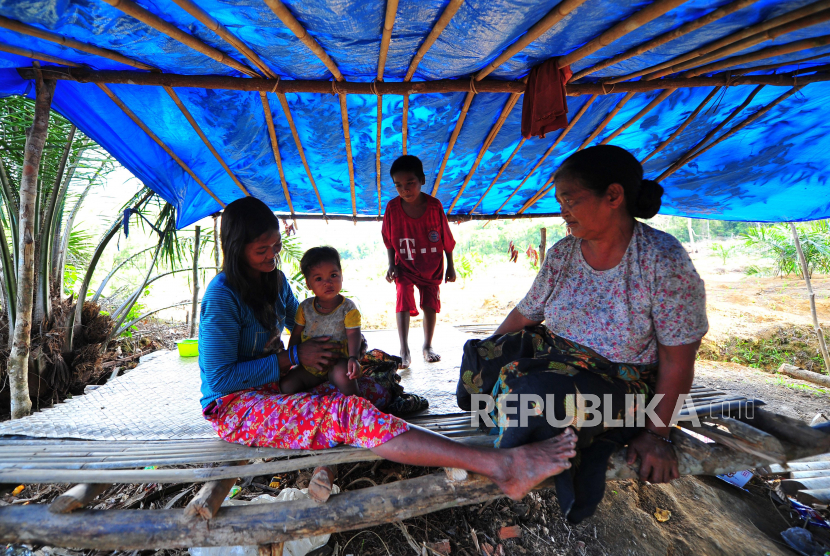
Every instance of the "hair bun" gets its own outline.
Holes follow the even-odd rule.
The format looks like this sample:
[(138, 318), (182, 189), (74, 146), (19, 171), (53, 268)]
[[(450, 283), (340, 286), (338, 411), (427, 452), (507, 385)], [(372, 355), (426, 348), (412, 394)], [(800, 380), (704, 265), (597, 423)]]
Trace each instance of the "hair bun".
[(637, 198), (636, 205), (633, 216), (639, 218), (647, 219), (651, 218), (657, 214), (661, 206), (661, 198), (664, 192), (663, 188), (658, 182), (651, 180), (643, 179), (641, 183), (640, 190)]

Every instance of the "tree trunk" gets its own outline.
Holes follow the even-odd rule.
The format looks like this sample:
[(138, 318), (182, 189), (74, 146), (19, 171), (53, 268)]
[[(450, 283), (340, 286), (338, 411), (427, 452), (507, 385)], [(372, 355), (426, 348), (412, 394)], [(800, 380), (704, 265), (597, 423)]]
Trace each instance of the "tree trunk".
[(190, 325), (190, 332), (189, 337), (195, 337), (196, 333), (197, 320), (198, 316), (199, 278), (199, 261), (200, 239), (200, 226), (196, 225), (195, 228), (193, 266), (192, 279), (193, 277), (193, 292)]
[(34, 252), (35, 248), (34, 227), (36, 217), (34, 203), (37, 192), (38, 175), (43, 148), (47, 138), (51, 104), (56, 81), (37, 79), (36, 102), (33, 125), (27, 132), (22, 175), (20, 185), (19, 240), (20, 260), (18, 264), (17, 313), (12, 350), (8, 360), (8, 374), (10, 378), (11, 408), (11, 419), (20, 418), (30, 414), (32, 405), (29, 397), (28, 378), (28, 363), (30, 347), (31, 323), (34, 280)]
[(547, 229), (543, 227), (540, 230), (539, 260), (539, 268), (541, 269), (544, 263), (546, 252), (546, 235)]
[(688, 231), (690, 243), (691, 251), (693, 252), (697, 252), (694, 236), (694, 232), (692, 226), (692, 219), (688, 217), (687, 221)]
[(820, 350), (824, 360), (826, 373), (830, 373), (830, 356), (825, 340), (823, 331), (820, 326), (817, 315), (815, 299), (815, 294), (812, 288), (808, 266), (801, 245), (798, 233), (794, 223), (790, 222), (790, 226), (807, 288), (810, 303), (811, 313), (815, 329), (818, 339)]

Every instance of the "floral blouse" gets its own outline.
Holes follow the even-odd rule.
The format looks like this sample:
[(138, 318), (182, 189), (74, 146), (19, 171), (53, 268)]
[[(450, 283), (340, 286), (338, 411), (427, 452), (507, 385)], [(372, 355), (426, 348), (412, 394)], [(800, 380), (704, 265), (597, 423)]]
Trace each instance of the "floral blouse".
[(708, 330), (704, 285), (686, 251), (673, 236), (637, 222), (629, 245), (620, 263), (610, 270), (598, 271), (589, 266), (582, 255), (580, 239), (568, 235), (548, 250), (544, 263), (527, 295), (517, 306), (517, 310), (528, 320), (544, 321), (547, 328), (557, 335), (589, 347), (615, 363), (650, 364), (657, 362), (657, 343), (674, 346), (692, 343), (701, 339)]

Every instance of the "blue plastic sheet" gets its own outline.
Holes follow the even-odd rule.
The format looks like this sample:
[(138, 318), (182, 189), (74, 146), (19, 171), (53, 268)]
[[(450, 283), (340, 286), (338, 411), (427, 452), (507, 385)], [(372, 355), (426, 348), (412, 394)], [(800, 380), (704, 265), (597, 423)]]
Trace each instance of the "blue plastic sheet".
[[(757, 221), (792, 221), (830, 217), (826, 159), (830, 145), (830, 83), (813, 83), (665, 179), (663, 213), (704, 218)], [(392, 161), (402, 153), (402, 96), (382, 96), (380, 192), (376, 166), (377, 96), (349, 95), (347, 102), (354, 174), (354, 202), (337, 97), (325, 94), (288, 94), (287, 100), (314, 183), (309, 178), (277, 95), (267, 94), (288, 189), (296, 213), (353, 214), (377, 216), (396, 193), (388, 173)], [(259, 93), (178, 88), (178, 95), (234, 177), (222, 167), (163, 88), (113, 84), (112, 90), (198, 177), (223, 204), (249, 193), (262, 199), (277, 212), (289, 210), (272, 148)], [(525, 141), (497, 181), (493, 179), (520, 142), (521, 101), (514, 108), (461, 195), (460, 190), (509, 94), (477, 94), (445, 168), (437, 195), (447, 208), (457, 198), (455, 213), (514, 214), (546, 184), (560, 163), (580, 146), (625, 94), (614, 93), (599, 97), (538, 169), (530, 173), (561, 132)], [(237, 71), (197, 52), (99, 0), (0, 0), (0, 15), (118, 53), (166, 72), (197, 75), (214, 74), (242, 77)], [(175, 206), (180, 227), (220, 210), (221, 205), (95, 85), (60, 81), (53, 107), (101, 144), (142, 181)], [(557, 5), (557, 0), (466, 0), (419, 65), (413, 80), (468, 78), (489, 63)], [(386, 0), (286, 0), (285, 4), (331, 57), (347, 80), (369, 82), (376, 76)], [(198, 5), (249, 46), (283, 79), (330, 79), (329, 71), (260, 0), (200, 0)], [(491, 74), (490, 79), (518, 79), (541, 61), (572, 51), (651, 2), (640, 0), (590, 0)], [(587, 80), (624, 75), (657, 64), (741, 29), (809, 4), (810, 0), (760, 0), (747, 7), (655, 49), (592, 74)], [(422, 158), (427, 179), (425, 190), (431, 193), (466, 93), (411, 95), (408, 122), (408, 152)], [(683, 122), (712, 89), (678, 89), (668, 99), (611, 141), (643, 159)], [(400, 0), (384, 73), (386, 81), (403, 80), (413, 56), (448, 4), (448, 0)], [(644, 164), (647, 177), (658, 177), (747, 98), (754, 86), (738, 86), (723, 90), (668, 147)], [(574, 64), (573, 71), (584, 69), (727, 4), (728, 0), (691, 0)], [(135, 70), (131, 66), (0, 28), (0, 42), (104, 70)], [(170, 0), (139, 0), (143, 7), (242, 63), (246, 58)], [(33, 94), (32, 83), (22, 80), (14, 68), (32, 65), (28, 58), (0, 52), (0, 95)], [(656, 91), (636, 94), (592, 143), (600, 143), (660, 93)], [(767, 86), (720, 133), (727, 132), (789, 89)], [(744, 53), (830, 33), (830, 23), (822, 23), (747, 48)], [(828, 57), (776, 70), (782, 72), (830, 61), (830, 47), (821, 47), (755, 62), (746, 66), (793, 61), (825, 53)], [(526, 214), (556, 213), (559, 207), (551, 193), (531, 205)], [(589, 100), (586, 96), (568, 98), (570, 118)]]

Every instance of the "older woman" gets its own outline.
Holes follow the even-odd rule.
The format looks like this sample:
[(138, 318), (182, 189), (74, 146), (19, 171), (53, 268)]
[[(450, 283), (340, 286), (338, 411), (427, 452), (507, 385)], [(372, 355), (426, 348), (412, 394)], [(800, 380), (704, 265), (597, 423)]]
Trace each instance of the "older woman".
[[(679, 396), (690, 392), (696, 352), (707, 329), (704, 286), (685, 250), (674, 237), (645, 225), (634, 218), (650, 218), (659, 211), (663, 189), (658, 183), (643, 179), (643, 168), (631, 154), (617, 146), (603, 145), (582, 150), (569, 157), (555, 173), (555, 193), (570, 234), (551, 248), (529, 292), (497, 329), (495, 337), (466, 345), (458, 403), (467, 406), (466, 394), (492, 391), (496, 394), (532, 394), (552, 402), (531, 412), (525, 427), (504, 410), (509, 407), (519, 413), (527, 400), (502, 404), (498, 446), (505, 448), (551, 437), (570, 423), (578, 429), (580, 457), (572, 470), (557, 477), (556, 485), (561, 507), (571, 521), (577, 522), (592, 514), (604, 493), (604, 474), (611, 452), (627, 443), (629, 464), (641, 459), (640, 478), (654, 482), (666, 482), (678, 477), (677, 461), (669, 440), (669, 424)], [(653, 412), (658, 418), (645, 417), (645, 427), (621, 426), (634, 407), (626, 405), (626, 394), (662, 395)], [(583, 416), (567, 395), (598, 395), (603, 422), (580, 428), (579, 421), (569, 419)]]

